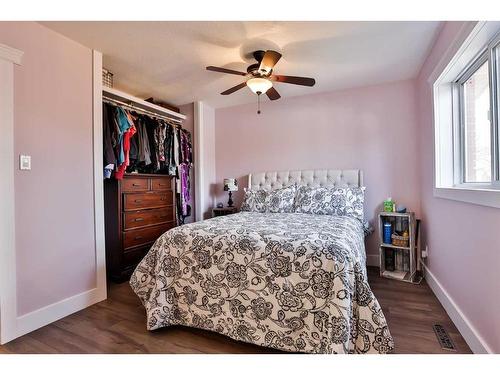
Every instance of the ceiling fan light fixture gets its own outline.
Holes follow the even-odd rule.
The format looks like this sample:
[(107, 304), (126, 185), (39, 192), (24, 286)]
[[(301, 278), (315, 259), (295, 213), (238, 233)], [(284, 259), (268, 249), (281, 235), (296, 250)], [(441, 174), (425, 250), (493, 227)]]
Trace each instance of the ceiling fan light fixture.
[(260, 95), (265, 93), (273, 86), (271, 81), (267, 79), (263, 78), (250, 78), (246, 83), (250, 90), (256, 94)]

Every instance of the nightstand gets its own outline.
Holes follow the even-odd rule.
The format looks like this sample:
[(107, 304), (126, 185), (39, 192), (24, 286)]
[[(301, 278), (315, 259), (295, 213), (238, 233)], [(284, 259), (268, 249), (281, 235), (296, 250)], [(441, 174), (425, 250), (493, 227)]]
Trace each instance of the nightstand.
[(223, 216), (232, 214), (237, 212), (237, 209), (234, 207), (224, 207), (222, 208), (213, 208), (212, 211), (212, 217)]
[[(420, 283), (421, 279), (419, 262), (421, 258), (418, 239), (419, 235), (420, 223), (416, 218), (413, 212), (404, 213), (388, 212), (381, 212), (379, 216), (380, 263), (380, 276), (395, 279), (411, 283)], [(384, 224), (389, 225), (391, 236), (384, 242)], [(406, 237), (400, 234), (405, 231)]]

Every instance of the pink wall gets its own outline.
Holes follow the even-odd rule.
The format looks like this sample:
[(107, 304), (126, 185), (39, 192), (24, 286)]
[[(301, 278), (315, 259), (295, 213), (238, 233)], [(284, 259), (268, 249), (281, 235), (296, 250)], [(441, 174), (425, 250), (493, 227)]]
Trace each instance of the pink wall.
[[(381, 202), (388, 196), (418, 213), (420, 209), (417, 161), (416, 102), (413, 80), (362, 88), (283, 99), (273, 102), (265, 101), (262, 106), (262, 114), (256, 115), (256, 103), (216, 110), (216, 159), (217, 201), (227, 202), (227, 195), (222, 190), (222, 180), (226, 177), (237, 177), (241, 187), (246, 186), (248, 173), (269, 170), (324, 168), (336, 168), (340, 169), (359, 168), (364, 171), (366, 191), (366, 218), (373, 222), (380, 209)], [(367, 242), (368, 253), (378, 254), (376, 235), (371, 235)], [(236, 202), (240, 203), (243, 192), (241, 188), (236, 195)]]
[(419, 152), (421, 175), (421, 201), (423, 216), (423, 223), (429, 249), (428, 267), (462, 311), (484, 342), (496, 353), (500, 353), (500, 282), (498, 277), (500, 264), (500, 241), (498, 235), (500, 224), (500, 210), (498, 209), (433, 197), (433, 146), (432, 89), (427, 79), (457, 35), (463, 22), (448, 22), (442, 30), (417, 79), (419, 118)]
[(22, 315), (66, 298), (94, 288), (96, 283), (93, 202), (92, 107), (92, 51), (34, 22), (0, 22), (0, 42), (24, 51), (23, 65), (15, 67), (15, 155), (23, 154), (32, 155), (32, 171), (15, 171), (15, 196), (18, 315)]

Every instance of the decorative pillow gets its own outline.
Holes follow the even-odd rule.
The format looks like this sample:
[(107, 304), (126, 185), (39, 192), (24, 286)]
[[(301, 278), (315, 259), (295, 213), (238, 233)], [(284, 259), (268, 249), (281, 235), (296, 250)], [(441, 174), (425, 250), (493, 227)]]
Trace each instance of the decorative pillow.
[(267, 212), (274, 213), (289, 213), (294, 211), (294, 204), (296, 191), (296, 187), (293, 185), (291, 186), (274, 190), (267, 192), (266, 200), (266, 204)]
[(262, 213), (266, 212), (266, 199), (267, 195), (266, 191), (262, 190), (246, 190), (245, 193), (243, 202), (241, 206), (241, 211), (261, 212)]
[(345, 191), (346, 202), (345, 207), (345, 215), (353, 217), (358, 219), (362, 221), (364, 220), (364, 199), (365, 187), (350, 187), (341, 189)]
[(345, 209), (344, 211), (346, 197), (343, 191), (337, 188), (319, 187), (314, 188), (305, 186), (302, 186), (298, 188), (295, 205), (295, 212), (322, 215), (337, 215), (339, 216), (344, 215)]
[(354, 217), (363, 221), (364, 214), (363, 210), (364, 198), (364, 187), (349, 187), (345, 188), (323, 187), (319, 187), (313, 188), (305, 186), (298, 187), (295, 205), (295, 212), (322, 215), (331, 215), (342, 216), (346, 215)]

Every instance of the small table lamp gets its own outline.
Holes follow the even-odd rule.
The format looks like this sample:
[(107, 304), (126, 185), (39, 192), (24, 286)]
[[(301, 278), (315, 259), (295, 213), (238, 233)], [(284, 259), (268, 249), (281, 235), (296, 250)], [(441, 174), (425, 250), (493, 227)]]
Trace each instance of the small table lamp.
[(234, 191), (238, 191), (238, 187), (237, 180), (233, 178), (231, 179), (224, 179), (224, 191), (228, 191), (229, 193), (228, 207), (233, 207), (232, 192)]

